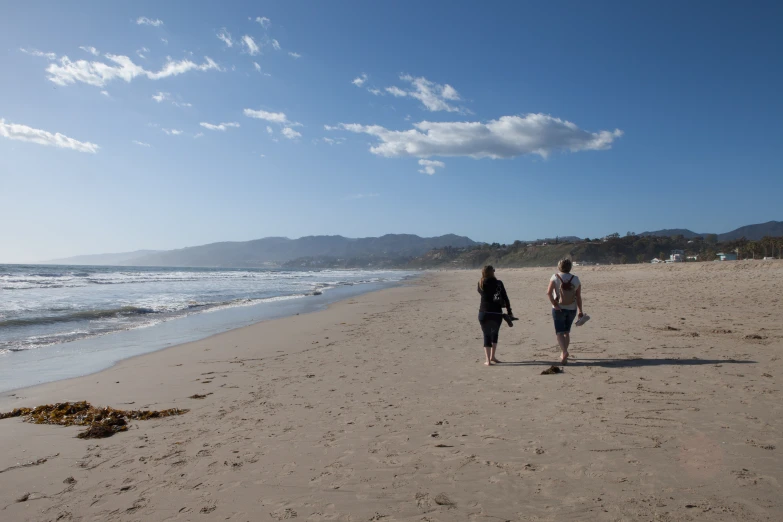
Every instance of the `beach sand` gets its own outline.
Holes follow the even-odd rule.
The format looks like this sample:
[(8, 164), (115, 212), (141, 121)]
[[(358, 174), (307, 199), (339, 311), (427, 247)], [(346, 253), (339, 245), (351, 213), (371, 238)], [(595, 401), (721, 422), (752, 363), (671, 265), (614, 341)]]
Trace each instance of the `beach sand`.
[(25, 424), (19, 419), (0, 420), (0, 521), (226, 520), (381, 521), (540, 520), (783, 521), (783, 380), (781, 306), (783, 262), (755, 262), (575, 267), (584, 285), (585, 310), (593, 320), (573, 331), (572, 362), (561, 375), (540, 375), (559, 357), (545, 290), (552, 269), (499, 270), (519, 320), (513, 328), (502, 327), (498, 356), (505, 364), (485, 368), (477, 315), (476, 271), (428, 273), (414, 283), (342, 301), (325, 311), (265, 322), (125, 361), (98, 374), (2, 394), (0, 410), (70, 400), (123, 408), (191, 408), (189, 414), (157, 420), (131, 421), (131, 430), (100, 441), (73, 438), (81, 428)]

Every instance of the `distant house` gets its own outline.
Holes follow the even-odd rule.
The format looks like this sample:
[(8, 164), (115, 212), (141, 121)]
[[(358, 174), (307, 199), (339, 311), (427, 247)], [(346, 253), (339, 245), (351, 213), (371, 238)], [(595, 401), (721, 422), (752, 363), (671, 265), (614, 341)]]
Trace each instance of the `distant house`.
[(665, 262), (657, 258), (653, 258), (651, 261), (652, 264), (657, 264)]
[(685, 257), (685, 250), (671, 250), (670, 257), (666, 262), (668, 263), (672, 263), (685, 262), (686, 258)]
[(737, 259), (737, 254), (735, 253), (718, 253), (717, 256), (720, 261), (736, 261)]
[(690, 261), (698, 261), (698, 255), (695, 255), (691, 256), (687, 256), (687, 260)]

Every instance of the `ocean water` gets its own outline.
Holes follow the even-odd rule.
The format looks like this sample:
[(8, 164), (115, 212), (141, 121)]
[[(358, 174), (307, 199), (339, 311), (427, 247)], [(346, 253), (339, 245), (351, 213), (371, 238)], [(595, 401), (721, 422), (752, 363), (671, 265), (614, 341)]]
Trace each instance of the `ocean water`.
[(396, 284), (416, 274), (404, 271), (336, 270), (292, 271), (269, 269), (225, 269), (67, 266), (42, 265), (0, 265), (0, 391), (97, 371), (121, 359), (170, 345), (206, 337), (217, 332), (262, 320), (316, 309), (341, 298)]

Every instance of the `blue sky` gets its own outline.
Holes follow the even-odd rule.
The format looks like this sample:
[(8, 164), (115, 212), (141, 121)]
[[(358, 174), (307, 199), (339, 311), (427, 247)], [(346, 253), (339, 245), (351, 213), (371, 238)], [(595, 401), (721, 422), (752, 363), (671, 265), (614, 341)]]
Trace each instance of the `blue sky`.
[(489, 242), (563, 235), (591, 236), (676, 227), (722, 232), (747, 224), (782, 219), (781, 121), (783, 117), (782, 8), (779, 2), (730, 3), (726, 2), (512, 2), (485, 4), (470, 2), (132, 2), (4, 2), (0, 4), (0, 63), (5, 81), (0, 82), (0, 262), (24, 262), (86, 253), (175, 248), (217, 241), (324, 234), (358, 237), (407, 232), (426, 236), (454, 233)]

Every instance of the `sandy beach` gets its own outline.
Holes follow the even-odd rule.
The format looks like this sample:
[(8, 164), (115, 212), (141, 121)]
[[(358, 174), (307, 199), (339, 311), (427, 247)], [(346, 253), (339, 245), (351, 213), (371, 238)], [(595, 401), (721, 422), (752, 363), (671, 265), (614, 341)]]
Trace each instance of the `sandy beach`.
[(128, 360), (97, 374), (1, 394), (0, 412), (23, 406), (78, 400), (125, 409), (189, 408), (185, 415), (131, 423), (131, 430), (103, 440), (75, 439), (81, 428), (29, 424), (17, 419), (0, 420), (0, 521), (302, 520), (307, 521), (482, 521), (530, 520), (783, 521), (783, 396), (781, 392), (783, 329), (780, 320), (783, 261), (575, 267), (584, 285), (585, 310), (593, 320), (573, 331), (572, 362), (561, 375), (540, 375), (559, 357), (545, 290), (552, 269), (499, 270), (519, 320), (513, 328), (502, 327), (498, 357), (504, 364), (485, 368), (478, 321), (477, 271), (429, 273), (407, 285), (348, 299), (319, 312), (264, 322)]

